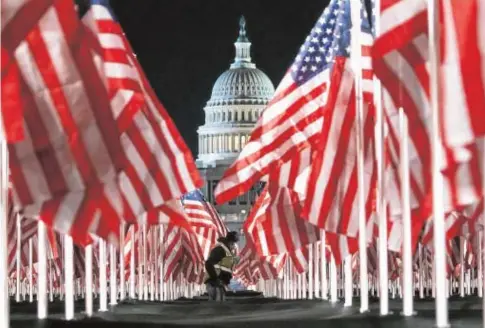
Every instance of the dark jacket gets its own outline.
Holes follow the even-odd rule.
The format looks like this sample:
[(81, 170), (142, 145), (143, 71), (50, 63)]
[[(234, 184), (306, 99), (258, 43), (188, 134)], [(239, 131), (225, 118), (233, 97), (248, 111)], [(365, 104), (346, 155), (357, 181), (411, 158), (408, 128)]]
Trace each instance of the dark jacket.
[[(225, 250), (220, 246), (215, 246), (211, 251), (208, 258), (205, 263), (205, 268), (209, 277), (206, 283), (215, 282), (219, 279), (221, 280), (223, 284), (228, 285), (233, 276), (229, 272), (221, 271), (218, 277), (215, 269), (214, 265), (218, 264), (226, 255)], [(226, 238), (222, 237), (218, 239), (218, 242), (222, 243), (229, 248), (228, 242), (227, 242)]]

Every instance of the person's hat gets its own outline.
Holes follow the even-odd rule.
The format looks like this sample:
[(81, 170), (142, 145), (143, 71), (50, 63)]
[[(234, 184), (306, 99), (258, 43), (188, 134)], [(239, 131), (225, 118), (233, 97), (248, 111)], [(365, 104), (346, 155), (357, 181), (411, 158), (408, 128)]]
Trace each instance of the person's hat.
[(229, 242), (233, 242), (235, 243), (239, 241), (239, 237), (237, 232), (235, 231), (230, 231), (232, 232), (228, 232), (226, 236), (226, 240)]

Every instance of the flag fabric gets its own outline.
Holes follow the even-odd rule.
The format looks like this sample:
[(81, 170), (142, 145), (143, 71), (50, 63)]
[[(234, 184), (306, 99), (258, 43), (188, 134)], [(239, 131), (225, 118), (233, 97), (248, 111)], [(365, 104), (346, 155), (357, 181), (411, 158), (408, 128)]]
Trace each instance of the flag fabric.
[[(321, 141), (313, 158), (309, 180), (314, 182), (308, 184), (305, 206), (303, 208), (302, 217), (320, 228), (330, 232), (356, 238), (358, 234), (358, 175), (357, 158), (359, 150), (357, 144), (357, 108), (354, 84), (356, 76), (352, 63), (353, 59), (360, 62), (362, 71), (362, 87), (364, 108), (363, 127), (364, 177), (364, 186), (366, 218), (371, 225), (376, 184), (376, 166), (374, 146), (374, 112), (372, 104), (373, 100), (373, 74), (370, 62), (370, 50), (373, 40), (369, 23), (365, 9), (362, 9), (359, 22), (351, 22), (350, 1), (332, 1), (317, 25), (321, 29), (332, 32), (318, 41), (324, 44), (328, 38), (330, 45), (322, 54), (314, 54), (314, 56), (324, 55), (327, 61), (327, 65), (331, 68), (328, 100), (325, 109), (323, 128), (320, 135)], [(350, 52), (353, 37), (359, 40), (362, 58), (358, 58)], [(353, 24), (360, 26), (356, 36)]]
[(218, 237), (225, 237), (228, 231), (227, 227), (223, 222), (217, 211), (213, 206), (213, 205), (206, 201), (205, 198), (200, 190), (195, 190), (186, 194), (181, 197), (181, 202), (191, 224), (195, 228), (205, 228), (214, 230)]
[(121, 137), (122, 146), (128, 160), (127, 165), (120, 177), (120, 187), (122, 191), (125, 207), (124, 219), (134, 223), (139, 216), (170, 201), (177, 199), (185, 193), (200, 187), (202, 183), (191, 154), (167, 113), (156, 97), (146, 78), (120, 25), (116, 20), (107, 0), (91, 0), (89, 8), (83, 17), (83, 22), (87, 25), (101, 44), (104, 62), (104, 71), (107, 76), (112, 106), (117, 109), (117, 121), (122, 132)]
[[(478, 33), (483, 24), (479, 17), (478, 8), (484, 5), (477, 1), (471, 1), (464, 5), (446, 0), (440, 2), (441, 41), (442, 49), (440, 60), (440, 86), (443, 91), (440, 101), (440, 138), (442, 145), (443, 160), (440, 164), (444, 178), (445, 211), (477, 202), (481, 194), (481, 182), (479, 162), (481, 151), (477, 142), (483, 135), (483, 126), (479, 106), (483, 107), (484, 89), (479, 77), (481, 68), (470, 73), (469, 63), (471, 58), (480, 59)], [(380, 10), (381, 20), (381, 32), (372, 49), (372, 59), (375, 72), (382, 83), (384, 95), (388, 94), (388, 100), (384, 107), (386, 111), (391, 107), (402, 108), (406, 114), (409, 124), (410, 161), (415, 162), (409, 167), (418, 179), (424, 192), (424, 197), (430, 197), (431, 161), (431, 112), (429, 91), (430, 85), (428, 49), (428, 22), (427, 1), (423, 0), (382, 1)], [(464, 51), (465, 47), (470, 47), (470, 53)], [(468, 73), (473, 78), (468, 80)], [(463, 81), (467, 75), (467, 82)], [(399, 131), (395, 125), (394, 130)]]
[[(117, 174), (122, 168), (126, 159), (122, 150), (115, 119), (110, 109), (110, 104), (103, 77), (98, 70), (96, 58), (98, 48), (78, 19), (72, 1), (32, 1), (19, 1), (16, 13), (4, 12), (10, 18), (2, 32), (2, 38), (11, 55), (6, 68), (17, 70), (15, 79), (5, 81), (2, 74), (2, 83), (12, 83), (8, 88), (17, 90), (19, 97), (1, 99), (10, 102), (7, 110), (21, 112), (22, 139), (9, 144), (9, 165), (15, 209), (22, 212), (25, 217), (39, 218), (61, 233), (69, 233), (78, 239), (84, 239), (90, 227), (94, 226), (97, 233), (107, 237), (113, 228), (111, 224), (119, 217), (121, 208), (110, 202), (115, 198), (112, 191), (105, 194), (106, 190), (115, 187)], [(25, 18), (25, 27), (9, 35), (12, 30), (8, 24), (19, 24)], [(105, 214), (107, 219), (95, 224), (96, 218), (93, 208)], [(71, 212), (84, 211), (84, 216), (72, 217)], [(41, 11), (33, 13), (34, 20), (28, 15), (34, 7)]]
[(323, 120), (323, 112), (327, 102), (332, 68), (339, 62), (334, 59), (349, 49), (335, 47), (344, 39), (348, 39), (348, 35), (338, 34), (344, 31), (335, 23), (337, 18), (341, 16), (342, 8), (349, 5), (349, 1), (337, 0), (332, 0), (302, 46), (293, 64), (281, 82), (273, 99), (262, 113), (248, 142), (237, 159), (225, 173), (215, 190), (215, 196), (218, 203), (223, 203), (249, 190), (251, 186), (267, 174), (271, 166), (279, 165), (289, 160), (294, 153), (306, 147), (314, 145), (320, 140)]

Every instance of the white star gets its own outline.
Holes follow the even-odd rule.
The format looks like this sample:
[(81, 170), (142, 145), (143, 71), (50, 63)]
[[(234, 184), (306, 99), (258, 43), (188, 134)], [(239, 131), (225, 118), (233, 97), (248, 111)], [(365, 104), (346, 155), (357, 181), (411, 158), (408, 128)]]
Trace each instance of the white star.
[(322, 41), (325, 45), (326, 44), (329, 42), (329, 39), (327, 38), (323, 38)]
[(315, 48), (313, 47), (311, 47), (307, 50), (311, 53), (315, 52)]
[(304, 60), (306, 63), (310, 62), (310, 57), (308, 56), (304, 58)]
[(311, 69), (314, 73), (317, 69), (317, 67), (316, 66), (312, 66)]
[(315, 59), (316, 62), (319, 63), (321, 62), (321, 57), (320, 56), (316, 56)]
[(302, 66), (301, 70), (302, 72), (306, 72), (307, 70), (307, 66)]
[(333, 31), (329, 28), (327, 28), (326, 31), (326, 33), (330, 35), (332, 32)]
[(334, 24), (335, 23), (335, 19), (331, 19), (330, 22), (330, 24)]
[(319, 27), (318, 26), (315, 30), (316, 34), (321, 34), (322, 33), (322, 29)]
[(322, 45), (320, 48), (319, 46), (319, 51), (323, 53), (325, 52), (325, 49)]
[(349, 46), (345, 49), (348, 54), (350, 53), (351, 49), (351, 47)]
[(312, 43), (318, 43), (318, 41), (319, 41), (317, 37), (313, 37), (311, 40)]
[(296, 65), (292, 65), (292, 70), (293, 72), (297, 72), (298, 70), (298, 66)]
[(303, 59), (302, 58), (300, 54), (299, 53), (296, 57), (296, 61), (299, 62)]

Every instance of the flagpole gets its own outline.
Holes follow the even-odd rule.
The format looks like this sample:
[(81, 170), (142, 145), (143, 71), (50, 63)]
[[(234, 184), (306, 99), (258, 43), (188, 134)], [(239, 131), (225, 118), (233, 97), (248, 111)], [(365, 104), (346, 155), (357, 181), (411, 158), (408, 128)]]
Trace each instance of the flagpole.
[(8, 328), (10, 319), (9, 316), (9, 305), (8, 282), (8, 247), (7, 210), (8, 206), (7, 203), (8, 199), (7, 195), (8, 187), (8, 153), (6, 141), (2, 133), (0, 136), (0, 155), (1, 175), (0, 188), (1, 192), (0, 201), (0, 209), (1, 213), (0, 224), (0, 240), (2, 240), (2, 247), (0, 247), (0, 255), (1, 259), (0, 268), (0, 291), (3, 295), (0, 299), (0, 327), (4, 328)]
[(363, 125), (364, 116), (363, 109), (362, 84), (361, 49), (360, 37), (361, 31), (361, 13), (362, 5), (361, 0), (354, 0), (350, 2), (352, 23), (351, 42), (351, 57), (352, 65), (355, 76), (355, 91), (356, 103), (357, 159), (358, 183), (358, 209), (359, 231), (360, 283), (360, 311), (365, 312), (369, 311), (368, 292), (367, 252), (367, 235), (366, 231), (367, 227), (366, 221), (365, 201), (364, 158)]
[(430, 100), (432, 115), (432, 136), (431, 140), (432, 162), (433, 220), (433, 226), (434, 230), (433, 239), (434, 243), (435, 283), (436, 295), (435, 299), (436, 305), (436, 328), (449, 327), (448, 314), (446, 278), (446, 252), (442, 251), (446, 249), (445, 236), (444, 202), (443, 199), (443, 179), (440, 169), (440, 164), (442, 159), (440, 139), (439, 138), (439, 100), (440, 96), (439, 83), (439, 56), (440, 52), (439, 45), (440, 36), (439, 31), (439, 5), (437, 0), (428, 0), (428, 13), (430, 74)]
[[(385, 316), (389, 314), (388, 255), (387, 244), (388, 240), (387, 231), (387, 223), (386, 206), (384, 196), (384, 176), (385, 172), (384, 155), (384, 125), (382, 99), (382, 90), (380, 80), (374, 76), (374, 102), (376, 114), (376, 131), (375, 135), (376, 139), (377, 182), (376, 209), (378, 216), (379, 235), (378, 250), (378, 254), (379, 268), (378, 272), (379, 278), (379, 289), (380, 315)], [(374, 29), (376, 39), (380, 34), (380, 16), (381, 0), (373, 0), (374, 22)]]

